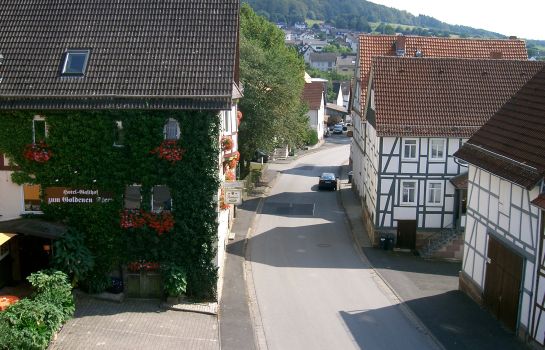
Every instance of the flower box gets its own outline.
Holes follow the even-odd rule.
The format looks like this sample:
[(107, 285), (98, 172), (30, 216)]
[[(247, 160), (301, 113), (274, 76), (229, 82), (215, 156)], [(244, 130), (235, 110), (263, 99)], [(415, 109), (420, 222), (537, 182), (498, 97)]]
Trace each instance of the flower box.
[(40, 163), (44, 163), (48, 161), (51, 157), (52, 153), (48, 146), (43, 140), (37, 143), (29, 144), (25, 147), (24, 156), (26, 159)]
[(166, 160), (173, 163), (182, 160), (183, 156), (186, 151), (177, 144), (176, 140), (166, 140), (161, 143), (161, 145), (149, 152), (152, 154), (156, 154), (158, 158)]

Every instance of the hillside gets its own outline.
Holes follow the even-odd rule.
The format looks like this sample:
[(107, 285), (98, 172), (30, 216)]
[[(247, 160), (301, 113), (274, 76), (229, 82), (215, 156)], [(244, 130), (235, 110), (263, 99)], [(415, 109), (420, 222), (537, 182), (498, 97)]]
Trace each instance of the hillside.
[(274, 22), (284, 22), (290, 24), (297, 22), (303, 22), (307, 19), (314, 20), (322, 20), (338, 28), (348, 29), (365, 32), (370, 31), (370, 22), (396, 23), (396, 27), (384, 25), (385, 29), (392, 31), (408, 26), (414, 27), (408, 34), (443, 36), (449, 36), (495, 38), (504, 38), (504, 35), (497, 33), (465, 26), (447, 24), (432, 17), (423, 15), (415, 16), (407, 12), (361, 0), (241, 0), (247, 3), (259, 14)]

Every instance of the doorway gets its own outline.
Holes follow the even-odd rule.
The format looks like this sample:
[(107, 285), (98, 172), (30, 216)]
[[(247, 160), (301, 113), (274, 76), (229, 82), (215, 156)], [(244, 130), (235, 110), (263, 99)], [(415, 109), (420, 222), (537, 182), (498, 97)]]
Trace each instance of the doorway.
[(397, 235), (396, 246), (397, 248), (408, 249), (414, 250), (416, 245), (416, 234), (417, 224), (416, 220), (398, 220), (397, 225)]

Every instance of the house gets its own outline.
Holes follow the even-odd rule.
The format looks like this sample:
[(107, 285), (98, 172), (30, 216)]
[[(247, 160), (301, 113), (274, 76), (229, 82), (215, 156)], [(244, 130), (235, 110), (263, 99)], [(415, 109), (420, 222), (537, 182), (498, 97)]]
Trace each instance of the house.
[[(543, 63), (513, 60), (478, 60), (472, 59), (376, 57), (372, 59), (366, 107), (366, 119), (362, 124), (356, 123), (358, 140), (352, 142), (353, 185), (362, 199), (364, 221), (371, 239), (376, 245), (382, 236), (395, 236), (399, 248), (424, 249), (423, 253), (439, 256), (450, 252), (436, 251), (442, 247), (427, 246), (446, 240), (456, 240), (461, 247), (461, 233), (465, 224), (465, 213), (466, 189), (457, 177), (467, 171), (467, 165), (458, 161), (452, 156), (476, 130), (542, 67)], [(459, 250), (452, 255), (443, 257), (462, 258)]]
[[(174, 2), (159, 0), (151, 3), (140, 0), (69, 2), (41, 2), (39, 7), (31, 0), (4, 3), (0, 18), (0, 151), (3, 155), (0, 167), (0, 232), (13, 234), (1, 257), (11, 256), (12, 266), (11, 280), (20, 281), (32, 272), (46, 267), (54, 251), (52, 242), (78, 231), (85, 237), (85, 244), (94, 257), (95, 265), (81, 283), (96, 289), (107, 288), (108, 276), (134, 261), (139, 266), (175, 266), (187, 273), (187, 293), (197, 298), (216, 298), (218, 274), (221, 270), (232, 209), (217, 178), (233, 179), (237, 156), (237, 99), (242, 96), (238, 81), (238, 44), (239, 2), (234, 0), (181, 0)], [(149, 295), (163, 294), (163, 290), (152, 290)], [(53, 22), (51, 14), (61, 14)]]
[(300, 30), (304, 30), (308, 28), (307, 27), (306, 23), (303, 22), (303, 23), (296, 22), (294, 25), (295, 28)]
[(303, 40), (303, 44), (312, 47), (313, 51), (319, 53), (323, 51), (323, 50), (328, 44), (326, 41), (313, 39), (315, 38), (313, 37), (309, 38), (305, 38), (304, 36), (299, 37)]
[(343, 56), (338, 56), (336, 60), (336, 71), (340, 74), (353, 76), (356, 69), (356, 56), (346, 55), (341, 55)]
[(319, 81), (314, 81), (305, 83), (303, 91), (302, 100), (307, 103), (309, 109), (308, 114), (310, 127), (316, 131), (319, 140), (322, 140), (324, 135), (325, 101), (324, 83)]
[(328, 71), (335, 70), (337, 58), (337, 55), (334, 53), (312, 52), (309, 55), (309, 63), (312, 68), (316, 68), (322, 71)]
[(469, 163), (468, 180), (467, 222), (465, 230), (463, 267), (460, 276), (460, 289), (486, 307), (509, 328), (523, 338), (544, 347), (545, 343), (545, 262), (544, 258), (545, 236), (545, 68), (542, 68), (536, 75), (490, 118), (488, 122), (474, 134), (454, 156)]
[(334, 82), (332, 83), (333, 91), (337, 93), (337, 97), (335, 102), (338, 106), (342, 106), (346, 111), (348, 108), (351, 93), (351, 89), (350, 82), (348, 81), (340, 81), (338, 82)]

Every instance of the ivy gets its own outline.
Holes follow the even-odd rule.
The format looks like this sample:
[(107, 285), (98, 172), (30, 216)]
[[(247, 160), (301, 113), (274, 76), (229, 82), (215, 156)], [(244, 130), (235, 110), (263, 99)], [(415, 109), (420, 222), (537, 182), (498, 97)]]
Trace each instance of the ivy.
[[(212, 112), (117, 110), (91, 111), (0, 111), (0, 152), (5, 154), (20, 167), (11, 177), (15, 183), (37, 183), (44, 188), (52, 186), (92, 189), (113, 193), (113, 201), (108, 203), (86, 204), (41, 204), (45, 219), (61, 222), (84, 234), (86, 245), (94, 257), (93, 270), (87, 275), (88, 279), (100, 279), (119, 264), (142, 259), (178, 266), (187, 272), (187, 295), (199, 299), (215, 298), (217, 272), (213, 263), (217, 230), (217, 204), (215, 200), (219, 184), (217, 172), (219, 168), (219, 118)], [(169, 187), (173, 202), (174, 229), (159, 236), (153, 229), (146, 227), (124, 230), (119, 225), (125, 186), (139, 183), (142, 187), (142, 210), (151, 211), (151, 192), (154, 185), (165, 185)], [(48, 128), (47, 144), (53, 153), (48, 161), (40, 163), (24, 158), (25, 147), (32, 142), (32, 120), (35, 115), (45, 116)], [(176, 119), (180, 126), (181, 135), (177, 145), (185, 151), (181, 160), (172, 163), (149, 152), (159, 147), (163, 139), (163, 127), (168, 118)], [(114, 147), (117, 120), (122, 122), (124, 134), (123, 147)]]

